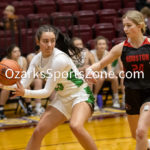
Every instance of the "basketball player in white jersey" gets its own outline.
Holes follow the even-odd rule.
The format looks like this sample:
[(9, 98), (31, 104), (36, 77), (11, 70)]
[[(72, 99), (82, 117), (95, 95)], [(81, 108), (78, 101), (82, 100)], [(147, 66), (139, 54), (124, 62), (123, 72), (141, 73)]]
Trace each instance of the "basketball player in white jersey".
[[(52, 102), (43, 115), (36, 128), (27, 146), (26, 150), (39, 150), (41, 145), (42, 140), (46, 134), (56, 127), (64, 122), (70, 118), (70, 127), (72, 131), (77, 138), (80, 143), (85, 150), (98, 150), (92, 138), (89, 134), (84, 128), (84, 124), (86, 120), (90, 117), (93, 111), (94, 107), (94, 97), (88, 85), (81, 76), (78, 70), (70, 57), (68, 55), (70, 50), (72, 55), (77, 55), (79, 50), (69, 43), (69, 39), (68, 39), (60, 32), (56, 28), (46, 25), (39, 27), (36, 33), (36, 39), (37, 43), (40, 47), (41, 52), (34, 57), (31, 63), (27, 72), (27, 78), (22, 79), (21, 83), (18, 82), (14, 92), (15, 96), (19, 96), (37, 98), (45, 98), (49, 96), (55, 88), (57, 92), (55, 99)], [(40, 90), (29, 90), (24, 88), (29, 86), (33, 79), (33, 74), (36, 72), (42, 73), (42, 76), (46, 78), (46, 83), (44, 88)], [(16, 85), (9, 87), (4, 86), (3, 88), (8, 90), (13, 89)]]

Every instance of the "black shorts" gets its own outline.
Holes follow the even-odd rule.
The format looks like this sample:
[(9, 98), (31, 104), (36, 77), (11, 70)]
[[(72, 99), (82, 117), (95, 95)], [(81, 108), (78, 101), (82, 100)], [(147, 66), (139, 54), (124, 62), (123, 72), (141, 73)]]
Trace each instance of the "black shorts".
[(150, 102), (150, 88), (148, 89), (125, 89), (125, 101), (126, 105), (125, 110), (126, 108), (126, 113), (130, 115), (135, 115), (140, 113), (140, 109), (143, 103), (148, 102)]

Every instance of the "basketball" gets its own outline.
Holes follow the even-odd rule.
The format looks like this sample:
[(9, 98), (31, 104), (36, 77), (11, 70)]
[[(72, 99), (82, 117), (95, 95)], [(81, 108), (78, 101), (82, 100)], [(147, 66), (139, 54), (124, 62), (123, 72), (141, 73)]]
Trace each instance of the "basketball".
[(16, 61), (9, 59), (4, 59), (4, 60), (0, 62), (0, 83), (4, 85), (12, 85), (14, 84), (21, 79), (21, 73), (22, 71), (19, 65)]

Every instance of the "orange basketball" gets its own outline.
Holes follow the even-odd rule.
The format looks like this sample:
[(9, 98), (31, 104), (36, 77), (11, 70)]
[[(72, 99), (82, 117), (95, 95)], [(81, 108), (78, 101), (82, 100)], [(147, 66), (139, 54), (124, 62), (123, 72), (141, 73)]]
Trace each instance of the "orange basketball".
[(22, 71), (19, 65), (16, 61), (9, 59), (4, 59), (4, 60), (0, 62), (0, 83), (4, 85), (12, 85), (14, 84), (21, 79), (21, 73)]

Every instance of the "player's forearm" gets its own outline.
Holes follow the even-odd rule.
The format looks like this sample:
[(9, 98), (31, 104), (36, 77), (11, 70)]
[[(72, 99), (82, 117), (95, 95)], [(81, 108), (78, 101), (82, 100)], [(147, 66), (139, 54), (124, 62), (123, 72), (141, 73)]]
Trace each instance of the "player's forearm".
[(99, 62), (95, 63), (89, 68), (92, 68), (93, 71), (101, 71), (102, 68), (103, 70), (101, 63)]
[(47, 89), (35, 90), (31, 90), (25, 89), (25, 93), (23, 97), (30, 98), (46, 98), (50, 96), (51, 92), (46, 90)]

